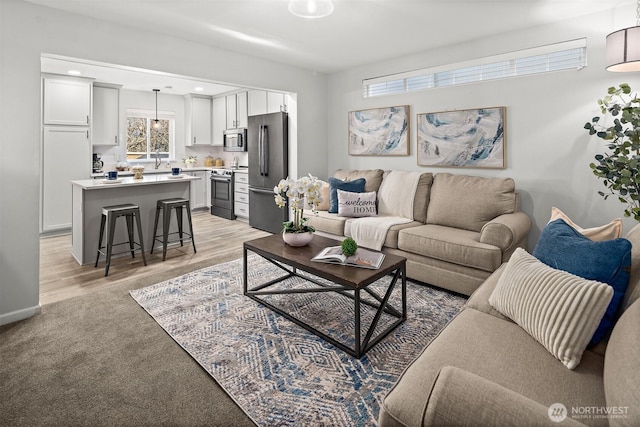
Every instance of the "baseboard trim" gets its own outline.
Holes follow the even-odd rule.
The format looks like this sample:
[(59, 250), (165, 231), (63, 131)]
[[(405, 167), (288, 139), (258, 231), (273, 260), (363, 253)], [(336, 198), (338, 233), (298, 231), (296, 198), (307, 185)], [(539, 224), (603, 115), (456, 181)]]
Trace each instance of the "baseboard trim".
[(40, 313), (41, 311), (41, 305), (30, 307), (12, 312), (0, 315), (0, 326), (26, 319)]

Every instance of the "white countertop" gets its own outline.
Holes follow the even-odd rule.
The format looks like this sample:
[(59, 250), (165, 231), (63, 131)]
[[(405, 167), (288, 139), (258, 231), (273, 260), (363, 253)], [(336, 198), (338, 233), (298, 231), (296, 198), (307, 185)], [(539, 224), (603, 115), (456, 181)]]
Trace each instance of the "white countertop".
[(165, 174), (144, 175), (142, 179), (135, 179), (132, 177), (119, 177), (115, 182), (104, 179), (92, 179), (71, 181), (72, 184), (80, 187), (86, 190), (95, 190), (113, 188), (117, 188), (137, 186), (148, 185), (176, 183), (201, 179), (198, 177), (182, 174), (175, 178), (166, 172)]
[[(171, 174), (171, 168), (166, 168), (165, 166), (161, 166), (161, 167), (157, 169), (151, 168), (144, 168), (144, 175), (151, 174)], [(185, 168), (181, 168), (183, 173), (194, 171), (211, 171), (215, 167), (208, 167), (200, 166), (202, 167)], [(118, 171), (118, 175), (124, 177), (129, 176), (133, 176), (133, 172), (129, 170), (130, 171)], [(91, 176), (93, 178), (99, 178), (104, 176), (107, 172), (106, 170), (101, 173), (92, 173)]]

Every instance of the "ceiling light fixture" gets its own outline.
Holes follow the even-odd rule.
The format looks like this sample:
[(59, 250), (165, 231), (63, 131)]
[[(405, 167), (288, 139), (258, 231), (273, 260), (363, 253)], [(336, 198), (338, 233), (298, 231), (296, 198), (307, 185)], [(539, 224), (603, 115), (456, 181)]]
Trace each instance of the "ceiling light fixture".
[(330, 15), (334, 10), (334, 6), (332, 0), (291, 0), (288, 7), (289, 11), (294, 15), (305, 18), (321, 18)]
[(636, 26), (619, 30), (609, 34), (606, 38), (606, 70), (616, 72), (625, 72), (640, 71), (640, 0), (638, 0), (636, 10)]
[(153, 90), (155, 93), (155, 118), (154, 122), (153, 127), (157, 129), (160, 125), (159, 126), (158, 111), (158, 92), (161, 90), (159, 89), (153, 89)]

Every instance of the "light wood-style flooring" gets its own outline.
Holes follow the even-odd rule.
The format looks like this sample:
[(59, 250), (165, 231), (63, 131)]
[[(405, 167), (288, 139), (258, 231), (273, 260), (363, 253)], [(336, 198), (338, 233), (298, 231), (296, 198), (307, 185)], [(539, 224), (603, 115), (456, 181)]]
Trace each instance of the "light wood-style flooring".
[(40, 242), (40, 304), (46, 304), (112, 287), (127, 281), (132, 281), (150, 274), (177, 267), (187, 267), (191, 264), (202, 263), (212, 259), (211, 264), (216, 264), (214, 258), (223, 259), (234, 259), (242, 256), (242, 245), (244, 241), (269, 235), (269, 233), (252, 228), (246, 223), (238, 220), (232, 221), (211, 215), (208, 211), (202, 210), (192, 212), (194, 232), (197, 253), (194, 253), (190, 242), (182, 246), (168, 246), (166, 261), (162, 261), (162, 247), (156, 247), (153, 254), (146, 253), (148, 266), (144, 266), (138, 251), (135, 258), (127, 257), (113, 258), (108, 276), (104, 277), (104, 256), (96, 269), (93, 264), (81, 266), (71, 254), (71, 235), (65, 235), (42, 238)]

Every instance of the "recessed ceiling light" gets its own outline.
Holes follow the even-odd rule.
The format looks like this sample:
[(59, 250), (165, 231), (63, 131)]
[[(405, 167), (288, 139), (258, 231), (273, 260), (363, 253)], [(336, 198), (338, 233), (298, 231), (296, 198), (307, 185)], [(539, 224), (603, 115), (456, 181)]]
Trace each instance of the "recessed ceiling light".
[(70, 75), (81, 75), (82, 73), (78, 70), (68, 70), (67, 74), (68, 73)]
[(334, 10), (334, 6), (331, 0), (291, 0), (288, 7), (289, 11), (294, 15), (305, 18), (321, 18), (330, 15)]
[(195, 87), (195, 91), (198, 91), (199, 92), (204, 90), (204, 88), (199, 86), (197, 87)]

